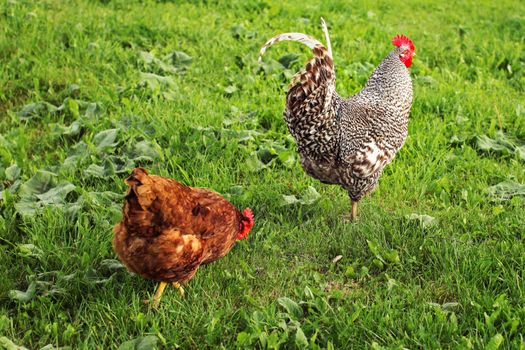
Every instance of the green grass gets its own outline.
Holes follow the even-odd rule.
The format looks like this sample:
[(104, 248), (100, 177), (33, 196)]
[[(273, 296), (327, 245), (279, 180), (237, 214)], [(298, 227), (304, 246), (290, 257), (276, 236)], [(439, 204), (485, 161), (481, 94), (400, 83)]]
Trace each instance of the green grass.
[[(505, 196), (487, 189), (507, 180), (515, 189), (525, 182), (525, 3), (517, 1), (447, 2), (332, 1), (321, 6), (304, 1), (143, 1), (15, 1), (0, 3), (0, 191), (0, 348), (11, 342), (36, 350), (44, 346), (113, 349), (130, 340), (156, 341), (159, 348), (390, 348), (525, 349), (525, 200), (523, 195)], [(268, 52), (261, 70), (257, 63), (258, 48), (278, 32), (301, 31), (322, 39), (319, 17), (326, 18), (330, 27), (340, 94), (357, 93), (375, 67), (392, 48), (389, 41), (396, 33), (408, 34), (418, 49), (411, 71), (414, 83), (414, 100), (407, 142), (381, 179), (379, 188), (360, 203), (360, 219), (353, 224), (340, 221), (349, 208), (348, 197), (341, 188), (321, 184), (303, 173), (282, 115), (285, 93), (290, 77), (311, 54), (302, 45), (283, 42)], [(257, 221), (248, 240), (238, 243), (226, 258), (201, 269), (187, 287), (185, 300), (173, 289), (168, 289), (158, 312), (141, 303), (154, 291), (154, 283), (129, 274), (113, 261), (112, 226), (119, 219), (126, 172), (135, 165), (145, 166), (153, 173), (177, 178), (188, 185), (212, 188), (228, 196), (237, 207), (252, 207)], [(305, 202), (283, 206), (283, 195), (294, 195)], [(297, 54), (286, 68), (276, 62), (287, 53)], [(427, 215), (435, 220), (411, 219), (410, 214)], [(187, 55), (168, 56), (177, 50)]]

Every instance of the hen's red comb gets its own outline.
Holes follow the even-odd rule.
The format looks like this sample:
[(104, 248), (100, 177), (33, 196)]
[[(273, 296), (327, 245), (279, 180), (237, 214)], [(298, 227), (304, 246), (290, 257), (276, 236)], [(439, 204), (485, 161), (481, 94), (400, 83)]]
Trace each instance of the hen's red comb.
[(244, 209), (243, 215), (247, 218), (251, 226), (252, 224), (253, 226), (254, 219), (252, 210), (249, 208), (245, 208), (247, 209)]
[(397, 35), (392, 39), (392, 43), (393, 45), (398, 47), (403, 46), (408, 46), (411, 51), (415, 51), (415, 47), (413, 43), (407, 36), (403, 35)]

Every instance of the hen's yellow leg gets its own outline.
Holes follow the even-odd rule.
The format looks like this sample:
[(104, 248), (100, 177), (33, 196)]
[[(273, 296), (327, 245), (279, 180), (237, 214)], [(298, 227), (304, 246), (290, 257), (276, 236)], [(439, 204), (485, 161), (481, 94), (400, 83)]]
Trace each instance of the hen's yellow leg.
[(172, 284), (174, 288), (178, 289), (182, 299), (183, 297), (184, 299), (185, 293), (183, 287), (177, 282), (173, 282)]
[(166, 282), (160, 282), (156, 291), (153, 301), (153, 307), (156, 308), (157, 308), (160, 302), (160, 300), (165, 288), (166, 288), (167, 284)]

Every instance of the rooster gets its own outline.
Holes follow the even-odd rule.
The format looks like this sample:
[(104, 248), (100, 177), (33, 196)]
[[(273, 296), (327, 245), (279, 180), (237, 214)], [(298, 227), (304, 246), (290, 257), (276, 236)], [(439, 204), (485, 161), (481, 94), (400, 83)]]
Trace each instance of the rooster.
[(226, 255), (236, 241), (246, 238), (254, 223), (252, 211), (248, 208), (242, 213), (219, 194), (206, 189), (189, 187), (181, 184), (175, 180), (148, 174), (143, 168), (136, 168), (126, 180), (129, 190), (125, 198), (122, 220), (114, 226), (113, 246), (120, 259), (129, 270), (145, 278), (155, 280), (160, 282), (154, 297), (153, 306), (157, 307), (167, 283), (171, 283), (185, 296), (181, 285), (193, 278), (200, 265), (212, 262)]
[(306, 45), (312, 50), (314, 57), (306, 64), (305, 68), (294, 76), (287, 94), (284, 116), (290, 132), (295, 139), (301, 158), (301, 163), (306, 173), (324, 183), (341, 185), (348, 192), (351, 202), (350, 220), (354, 220), (357, 215), (357, 204), (360, 199), (375, 188), (385, 166), (391, 162), (397, 152), (403, 145), (407, 136), (407, 128), (413, 93), (411, 80), (408, 69), (411, 65), (415, 50), (414, 44), (407, 36), (399, 35), (392, 39), (392, 43), (395, 47), (374, 71), (361, 91), (351, 97), (343, 98), (335, 90), (335, 72), (329, 35), (325, 21), (321, 20), (327, 47), (317, 40), (303, 33), (286, 33), (278, 35), (267, 41), (260, 51), (259, 62), (267, 49), (278, 42), (287, 40), (300, 42)]

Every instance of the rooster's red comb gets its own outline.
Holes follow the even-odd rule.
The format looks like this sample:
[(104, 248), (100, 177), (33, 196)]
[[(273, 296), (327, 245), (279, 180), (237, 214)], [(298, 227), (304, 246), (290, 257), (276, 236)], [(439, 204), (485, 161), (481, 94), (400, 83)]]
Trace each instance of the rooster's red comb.
[(403, 46), (408, 46), (411, 51), (415, 51), (415, 47), (413, 43), (407, 36), (403, 35), (397, 35), (392, 39), (392, 43), (393, 45), (398, 47)]

